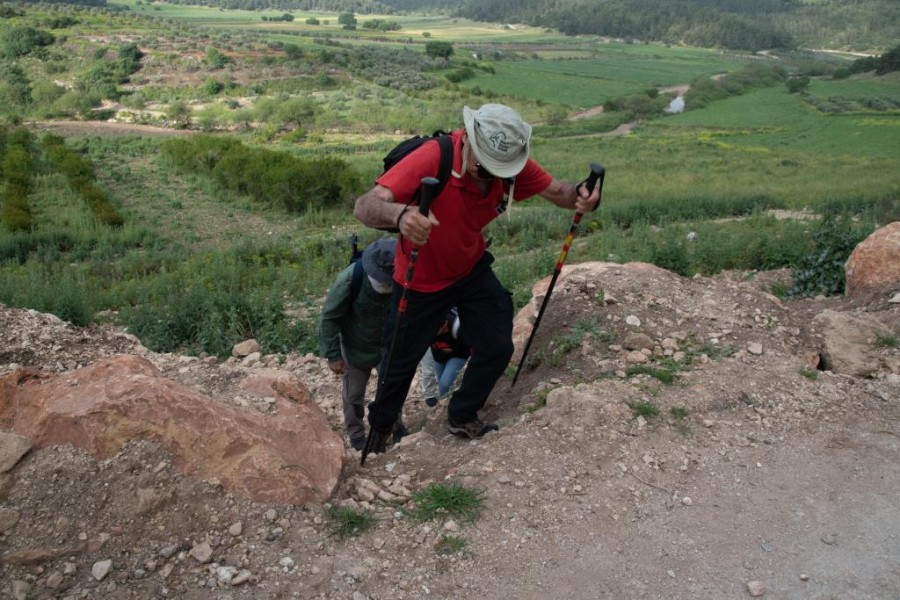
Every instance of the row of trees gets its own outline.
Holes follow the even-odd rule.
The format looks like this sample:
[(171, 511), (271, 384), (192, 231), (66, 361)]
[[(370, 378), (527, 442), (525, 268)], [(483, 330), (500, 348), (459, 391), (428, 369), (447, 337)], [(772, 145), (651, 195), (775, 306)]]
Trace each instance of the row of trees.
[(47, 135), (42, 139), (41, 146), (51, 164), (66, 177), (69, 187), (83, 199), (97, 222), (108, 226), (119, 227), (124, 224), (124, 218), (116, 209), (107, 193), (97, 186), (93, 163), (65, 145), (64, 139), (58, 136)]
[(551, 2), (547, 0), (480, 0), (466, 3), (459, 11), (457, 15), (477, 20), (497, 22), (522, 22), (536, 26), (556, 28), (569, 35), (589, 34), (621, 38), (652, 40), (701, 46), (751, 50), (788, 47), (793, 43), (791, 36), (778, 27), (775, 15), (758, 12), (751, 16), (721, 10), (716, 7), (690, 0), (608, 0), (604, 2), (589, 0), (571, 0), (567, 2)]
[(106, 193), (96, 185), (96, 177), (92, 163), (64, 145), (64, 140), (56, 136), (45, 136), (37, 146), (30, 132), (22, 127), (10, 131), (0, 129), (0, 168), (2, 172), (2, 207), (0, 218), (7, 231), (29, 231), (36, 225), (29, 201), (33, 186), (32, 178), (35, 173), (58, 172), (65, 176), (71, 190), (84, 200), (96, 221), (104, 225), (120, 226), (125, 222)]
[(199, 135), (186, 139), (182, 138), (166, 141), (162, 147), (163, 155), (177, 168), (185, 172), (213, 178), (223, 189), (246, 196), (268, 207), (277, 208), (294, 213), (302, 213), (308, 210), (348, 207), (350, 199), (358, 188), (358, 176), (344, 160), (329, 157), (307, 160), (300, 159), (285, 153), (246, 146), (236, 139)]
[(6, 229), (10, 231), (21, 231), (30, 229), (33, 224), (33, 218), (28, 198), (32, 186), (33, 166), (31, 147), (31, 135), (25, 129), (18, 129), (9, 134), (4, 131), (0, 132), (0, 168), (2, 168), (2, 209), (0, 209), (0, 217)]
[(289, 10), (335, 12), (354, 12), (366, 14), (389, 14), (395, 11), (388, 4), (373, 0), (167, 0), (170, 4), (191, 5), (202, 5), (229, 9), (252, 10)]

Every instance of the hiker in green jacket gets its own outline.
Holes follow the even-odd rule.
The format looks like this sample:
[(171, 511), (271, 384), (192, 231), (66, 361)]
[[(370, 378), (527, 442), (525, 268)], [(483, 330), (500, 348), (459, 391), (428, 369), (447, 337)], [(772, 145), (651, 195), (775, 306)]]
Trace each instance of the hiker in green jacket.
[[(367, 442), (364, 422), (365, 392), (372, 371), (380, 362), (384, 326), (391, 299), (396, 239), (380, 239), (368, 245), (359, 260), (364, 276), (355, 287), (352, 280), (358, 263), (353, 263), (339, 273), (332, 285), (322, 308), (319, 326), (319, 354), (326, 359), (332, 372), (342, 376), (342, 405), (345, 431), (352, 447), (361, 451)], [(395, 429), (395, 440), (403, 433)]]

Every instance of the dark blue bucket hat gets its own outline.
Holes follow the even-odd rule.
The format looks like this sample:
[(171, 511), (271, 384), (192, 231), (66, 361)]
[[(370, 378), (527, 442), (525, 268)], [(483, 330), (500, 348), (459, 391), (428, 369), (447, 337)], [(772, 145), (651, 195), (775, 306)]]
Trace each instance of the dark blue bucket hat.
[(369, 244), (365, 249), (362, 256), (362, 263), (365, 273), (378, 282), (385, 284), (389, 283), (393, 280), (394, 266), (394, 260), (397, 243), (395, 239), (384, 238), (375, 241)]

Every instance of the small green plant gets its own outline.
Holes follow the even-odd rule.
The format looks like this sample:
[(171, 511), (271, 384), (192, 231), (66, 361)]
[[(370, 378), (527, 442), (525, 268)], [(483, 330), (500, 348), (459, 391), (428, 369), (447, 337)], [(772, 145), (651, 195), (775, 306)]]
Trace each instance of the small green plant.
[(640, 374), (644, 374), (655, 378), (665, 384), (672, 384), (675, 380), (676, 375), (673, 371), (666, 368), (656, 368), (645, 365), (635, 365), (627, 369), (626, 373), (629, 377)]
[(445, 536), (440, 539), (436, 545), (435, 548), (438, 554), (445, 555), (450, 555), (460, 553), (466, 550), (468, 543), (463, 539), (457, 536)]
[(412, 497), (414, 508), (411, 513), (412, 517), (418, 521), (428, 521), (445, 516), (471, 522), (479, 516), (483, 503), (483, 491), (466, 487), (456, 483), (447, 484), (439, 483), (433, 483), (427, 487), (414, 493)]
[(688, 414), (688, 410), (683, 407), (674, 407), (670, 409), (670, 413), (676, 421), (682, 421), (686, 418)]
[(709, 358), (717, 361), (735, 354), (736, 349), (733, 345), (727, 344), (720, 345), (707, 342), (699, 346), (690, 350), (689, 353), (692, 356), (699, 356), (704, 354)]
[(571, 325), (567, 330), (554, 338), (550, 359), (550, 364), (554, 366), (561, 364), (563, 357), (573, 350), (580, 347), (585, 337), (589, 335), (597, 340), (606, 341), (611, 341), (615, 335), (605, 330), (599, 328), (599, 317), (592, 317), (594, 318), (580, 320)]
[(803, 367), (799, 370), (799, 374), (809, 379), (814, 381), (818, 378), (819, 372), (815, 369), (807, 367)]
[(374, 523), (374, 517), (368, 512), (345, 506), (337, 506), (333, 505), (326, 508), (326, 516), (328, 529), (334, 534), (343, 539), (361, 534), (371, 528)]
[(798, 267), (794, 269), (792, 276), (794, 283), (788, 294), (794, 297), (808, 297), (818, 295), (832, 296), (844, 293), (845, 283), (844, 265), (853, 250), (871, 231), (853, 224), (850, 219), (827, 218), (812, 233), (812, 246), (808, 254), (802, 258)]
[(777, 281), (772, 284), (770, 288), (770, 292), (775, 296), (780, 299), (786, 299), (789, 295), (790, 288), (785, 282)]
[(658, 415), (659, 413), (659, 408), (649, 401), (642, 401), (640, 402), (631, 402), (627, 404), (632, 410), (635, 416), (641, 416), (648, 420)]
[(535, 402), (528, 404), (525, 409), (527, 413), (533, 413), (545, 407), (547, 402), (547, 397), (553, 388), (547, 387), (534, 392)]
[(877, 335), (877, 345), (888, 348), (896, 348), (900, 347), (900, 337), (893, 335), (881, 336), (883, 335)]

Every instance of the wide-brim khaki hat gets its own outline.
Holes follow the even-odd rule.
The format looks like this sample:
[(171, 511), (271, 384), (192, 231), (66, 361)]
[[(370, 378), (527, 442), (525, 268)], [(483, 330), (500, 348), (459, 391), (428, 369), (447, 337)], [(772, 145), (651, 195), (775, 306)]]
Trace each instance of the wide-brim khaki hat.
[(477, 160), (492, 175), (502, 178), (512, 178), (519, 174), (526, 164), (529, 154), (529, 143), (532, 130), (531, 126), (524, 122), (516, 111), (509, 107), (501, 104), (484, 104), (477, 111), (465, 106), (463, 112), (465, 128)]

